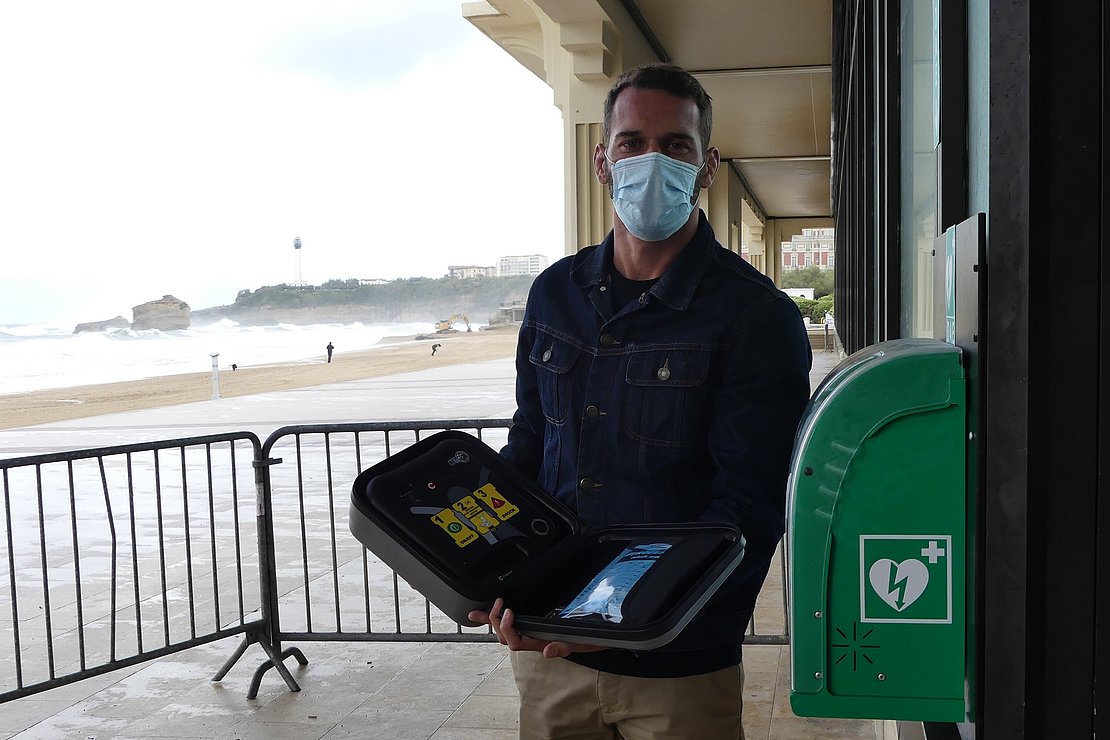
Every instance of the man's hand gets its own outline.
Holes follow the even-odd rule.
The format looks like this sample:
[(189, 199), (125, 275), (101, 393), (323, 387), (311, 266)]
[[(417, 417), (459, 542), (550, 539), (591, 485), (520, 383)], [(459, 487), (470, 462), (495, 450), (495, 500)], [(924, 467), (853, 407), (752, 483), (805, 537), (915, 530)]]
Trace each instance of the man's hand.
[(503, 599), (499, 598), (494, 603), (490, 612), (472, 611), (468, 616), (473, 621), (489, 624), (498, 638), (499, 642), (513, 651), (527, 651), (540, 652), (546, 658), (564, 657), (577, 652), (594, 652), (606, 649), (599, 646), (587, 645), (557, 641), (546, 641), (525, 636), (515, 629), (514, 624), (515, 619), (512, 610), (505, 608)]

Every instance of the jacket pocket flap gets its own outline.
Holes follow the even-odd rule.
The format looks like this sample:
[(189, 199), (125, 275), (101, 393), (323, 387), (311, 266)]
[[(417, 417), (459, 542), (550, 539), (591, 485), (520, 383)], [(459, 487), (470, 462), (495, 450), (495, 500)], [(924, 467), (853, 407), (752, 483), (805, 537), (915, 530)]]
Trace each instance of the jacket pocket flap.
[(708, 373), (710, 356), (708, 352), (702, 352), (686, 350), (665, 350), (639, 353), (632, 355), (629, 360), (626, 377), (627, 384), (638, 386), (683, 387), (697, 386), (704, 383)]
[(536, 336), (528, 358), (533, 364), (558, 374), (565, 374), (572, 368), (581, 351), (577, 346), (541, 333)]

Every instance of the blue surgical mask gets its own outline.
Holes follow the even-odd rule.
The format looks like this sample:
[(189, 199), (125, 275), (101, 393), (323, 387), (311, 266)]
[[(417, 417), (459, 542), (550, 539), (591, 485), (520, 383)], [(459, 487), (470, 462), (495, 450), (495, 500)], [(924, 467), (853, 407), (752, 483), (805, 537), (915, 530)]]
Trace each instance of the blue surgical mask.
[(699, 176), (704, 166), (698, 167), (656, 152), (615, 160), (606, 159), (610, 162), (612, 184), (611, 189), (615, 211), (629, 232), (643, 241), (653, 242), (665, 240), (679, 230), (687, 221), (697, 200)]

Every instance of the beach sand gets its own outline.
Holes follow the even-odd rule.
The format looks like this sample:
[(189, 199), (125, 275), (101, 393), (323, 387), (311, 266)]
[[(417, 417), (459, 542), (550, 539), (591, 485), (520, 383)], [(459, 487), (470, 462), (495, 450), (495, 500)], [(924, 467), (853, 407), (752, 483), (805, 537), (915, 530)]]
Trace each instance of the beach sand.
[[(329, 365), (323, 357), (299, 362), (259, 366), (221, 367), (219, 376), (220, 396), (226, 398), (376, 377), (447, 365), (478, 362), (511, 357), (516, 349), (517, 327), (505, 327), (486, 331), (464, 332), (423, 340), (407, 337), (392, 337), (382, 340), (383, 346), (355, 352), (336, 351)], [(0, 396), (0, 429), (9, 429), (53, 422), (209, 400), (212, 396), (212, 379), (209, 371), (98, 385), (45, 390)], [(433, 357), (430, 349), (435, 342), (441, 345)]]

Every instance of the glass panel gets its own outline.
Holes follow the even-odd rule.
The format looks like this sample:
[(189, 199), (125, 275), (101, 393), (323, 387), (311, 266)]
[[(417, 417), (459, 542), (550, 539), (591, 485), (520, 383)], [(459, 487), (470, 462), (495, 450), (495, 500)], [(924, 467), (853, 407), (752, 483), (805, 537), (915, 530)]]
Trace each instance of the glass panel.
[(903, 0), (900, 11), (901, 73), (901, 230), (902, 246), (903, 336), (933, 336), (932, 257), (933, 239), (937, 233), (937, 182), (935, 158), (936, 143), (939, 136), (939, 72), (938, 39), (939, 0)]

